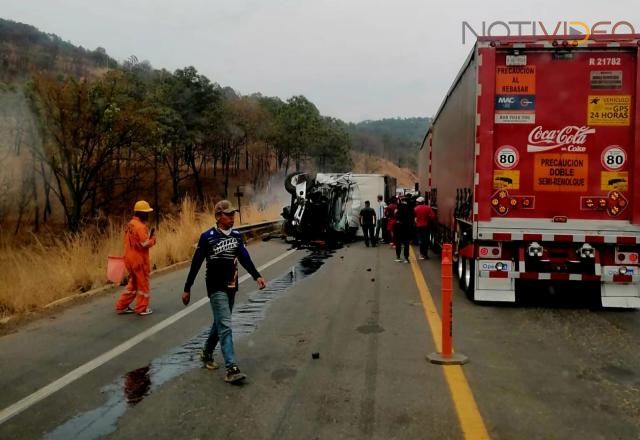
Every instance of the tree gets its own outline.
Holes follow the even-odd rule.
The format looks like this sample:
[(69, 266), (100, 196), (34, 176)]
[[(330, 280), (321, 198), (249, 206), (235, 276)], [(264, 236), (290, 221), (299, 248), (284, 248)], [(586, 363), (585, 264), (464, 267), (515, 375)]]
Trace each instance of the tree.
[(320, 113), (313, 103), (303, 96), (299, 95), (288, 99), (286, 105), (281, 108), (276, 117), (277, 125), (277, 129), (276, 142), (281, 150), (282, 155), (280, 159), (285, 161), (285, 173), (288, 173), (291, 159), (295, 161), (296, 172), (300, 170), (301, 162), (306, 156), (310, 149), (317, 130), (320, 123)]
[[(230, 115), (234, 125), (241, 130), (239, 141), (240, 147), (244, 149), (244, 166), (245, 170), (250, 170), (251, 180), (254, 185), (258, 185), (268, 171), (270, 166), (270, 148), (268, 143), (262, 140), (266, 138), (272, 123), (272, 116), (261, 104), (257, 97), (243, 97), (229, 102)], [(240, 156), (241, 152), (239, 148), (236, 152), (239, 169), (242, 165)]]
[(173, 200), (176, 204), (180, 197), (179, 183), (186, 177), (182, 175), (182, 165), (186, 164), (189, 168), (194, 179), (198, 200), (202, 204), (204, 200), (204, 192), (201, 180), (201, 172), (206, 160), (205, 140), (208, 127), (211, 122), (212, 115), (219, 115), (222, 102), (222, 92), (217, 84), (213, 84), (204, 76), (199, 74), (193, 66), (176, 70), (173, 75), (165, 75), (160, 81), (156, 102), (160, 108), (159, 121), (166, 147), (165, 161), (172, 177), (173, 187)]
[(352, 162), (350, 154), (351, 148), (351, 141), (345, 125), (343, 122), (331, 117), (323, 117), (320, 122), (316, 130), (315, 140), (309, 153), (316, 165), (318, 171), (325, 172), (348, 172), (352, 167)]
[(118, 149), (143, 144), (148, 135), (149, 123), (148, 116), (139, 110), (139, 103), (129, 95), (127, 77), (120, 71), (111, 71), (99, 80), (92, 81), (69, 78), (61, 81), (42, 74), (34, 76), (32, 88), (32, 107), (39, 120), (43, 139), (42, 157), (51, 170), (56, 184), (52, 190), (62, 206), (69, 231), (78, 232), (83, 219), (87, 212), (87, 204), (96, 192), (96, 185), (107, 165), (113, 160)]
[(283, 146), (279, 144), (279, 134), (281, 129), (278, 116), (286, 105), (280, 98), (274, 97), (264, 97), (261, 95), (257, 94), (253, 96), (258, 102), (261, 108), (265, 111), (267, 116), (263, 122), (261, 130), (261, 140), (265, 143), (266, 147), (274, 151), (277, 169), (280, 169), (285, 157), (285, 151)]

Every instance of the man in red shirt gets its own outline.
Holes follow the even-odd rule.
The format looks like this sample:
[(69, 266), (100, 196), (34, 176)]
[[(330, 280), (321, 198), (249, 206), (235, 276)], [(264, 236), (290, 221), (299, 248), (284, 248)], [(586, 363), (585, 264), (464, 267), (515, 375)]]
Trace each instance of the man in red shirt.
[(385, 216), (387, 220), (387, 225), (386, 225), (389, 238), (390, 238), (390, 245), (395, 248), (395, 243), (394, 232), (396, 221), (396, 214), (397, 206), (395, 197), (392, 197), (389, 204), (386, 206)]
[(419, 259), (429, 259), (428, 253), (430, 237), (430, 223), (435, 217), (434, 213), (431, 207), (425, 204), (425, 199), (422, 197), (418, 197), (416, 201), (417, 205), (414, 209), (417, 230), (420, 250), (420, 255)]

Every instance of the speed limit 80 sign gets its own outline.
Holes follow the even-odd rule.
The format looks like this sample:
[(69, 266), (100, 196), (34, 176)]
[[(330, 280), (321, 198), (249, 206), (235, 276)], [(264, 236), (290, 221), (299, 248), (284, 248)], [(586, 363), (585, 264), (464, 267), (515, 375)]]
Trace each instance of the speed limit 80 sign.
[(510, 145), (503, 145), (496, 150), (495, 157), (495, 162), (497, 166), (501, 169), (510, 169), (514, 168), (518, 165), (519, 159), (519, 154), (518, 150), (514, 147)]
[(627, 159), (626, 151), (620, 146), (616, 145), (611, 145), (604, 150), (601, 157), (601, 161), (604, 168), (613, 171), (619, 170), (624, 167)]

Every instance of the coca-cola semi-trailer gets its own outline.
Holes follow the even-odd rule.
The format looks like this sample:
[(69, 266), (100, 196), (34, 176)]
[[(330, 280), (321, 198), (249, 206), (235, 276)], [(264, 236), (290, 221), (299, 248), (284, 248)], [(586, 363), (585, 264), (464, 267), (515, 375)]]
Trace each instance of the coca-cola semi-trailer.
[(584, 41), (575, 41), (554, 37), (479, 37), (436, 115), (419, 152), (419, 175), (437, 209), (436, 242), (453, 242), (456, 261), (454, 268), (467, 295), (477, 301), (515, 301), (517, 291), (527, 283), (571, 285), (586, 283), (600, 288), (602, 306), (607, 307), (640, 308), (639, 258), (640, 250), (640, 113), (637, 108), (640, 90), (640, 35), (595, 35)]

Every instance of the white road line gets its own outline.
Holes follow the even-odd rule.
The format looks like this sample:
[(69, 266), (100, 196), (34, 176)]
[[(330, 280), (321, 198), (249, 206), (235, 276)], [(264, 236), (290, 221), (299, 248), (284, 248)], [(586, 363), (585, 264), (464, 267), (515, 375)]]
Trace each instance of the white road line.
[[(1, 424), (33, 405), (80, 378), (102, 365), (130, 349), (144, 340), (188, 315), (209, 302), (209, 298), (205, 297), (175, 314), (142, 332), (132, 338), (101, 355), (75, 369), (51, 383), (41, 388), (32, 394), (9, 406), (0, 411), (0, 424)], [(297, 249), (293, 249), (271, 260), (257, 269), (262, 270), (278, 262), (294, 253)], [(251, 277), (248, 273), (239, 278), (240, 284)]]

